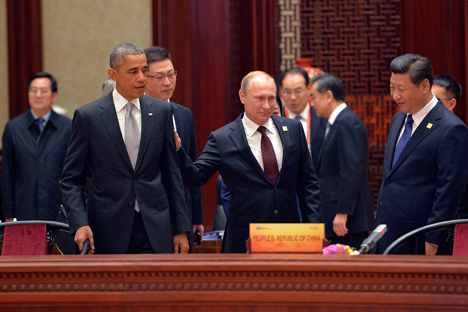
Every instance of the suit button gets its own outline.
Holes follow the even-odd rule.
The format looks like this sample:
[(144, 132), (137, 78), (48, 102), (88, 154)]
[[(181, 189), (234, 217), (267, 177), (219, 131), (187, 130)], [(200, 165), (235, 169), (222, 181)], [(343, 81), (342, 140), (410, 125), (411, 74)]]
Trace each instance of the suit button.
[(130, 201), (129, 204), (129, 206), (134, 206), (134, 202), (132, 201)]
[(274, 210), (274, 213), (277, 214), (278, 214), (278, 210)]

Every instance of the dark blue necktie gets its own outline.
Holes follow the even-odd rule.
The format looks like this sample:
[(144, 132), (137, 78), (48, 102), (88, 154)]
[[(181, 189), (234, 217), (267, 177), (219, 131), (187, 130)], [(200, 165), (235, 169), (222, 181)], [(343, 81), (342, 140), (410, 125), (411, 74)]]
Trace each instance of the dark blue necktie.
[(295, 118), (296, 120), (301, 121), (301, 117), (302, 119), (301, 115), (296, 115)]
[(37, 119), (36, 120), (40, 133), (41, 132), (44, 130), (44, 124), (45, 120), (43, 118), (39, 118)]
[(393, 166), (397, 160), (411, 136), (412, 130), (413, 119), (411, 114), (408, 114), (407, 119), (405, 125), (404, 131), (396, 147), (393, 159), (392, 166), (393, 168)]

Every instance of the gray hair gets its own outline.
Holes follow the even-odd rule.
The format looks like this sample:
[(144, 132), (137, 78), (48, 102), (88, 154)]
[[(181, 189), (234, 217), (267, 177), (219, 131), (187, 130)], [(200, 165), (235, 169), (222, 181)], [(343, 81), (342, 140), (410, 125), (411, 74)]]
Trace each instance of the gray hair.
[(118, 70), (122, 63), (126, 55), (140, 55), (146, 53), (141, 48), (136, 45), (132, 43), (121, 43), (113, 49), (110, 55), (110, 67), (114, 69)]
[(111, 92), (116, 86), (116, 82), (109, 77), (103, 82), (102, 89), (103, 96), (105, 96)]
[(247, 92), (250, 87), (251, 81), (255, 78), (262, 76), (264, 76), (267, 78), (271, 79), (276, 89), (276, 85), (275, 81), (273, 77), (267, 73), (262, 71), (254, 71), (249, 73), (242, 79), (241, 84), (241, 89), (244, 93), (248, 93)]

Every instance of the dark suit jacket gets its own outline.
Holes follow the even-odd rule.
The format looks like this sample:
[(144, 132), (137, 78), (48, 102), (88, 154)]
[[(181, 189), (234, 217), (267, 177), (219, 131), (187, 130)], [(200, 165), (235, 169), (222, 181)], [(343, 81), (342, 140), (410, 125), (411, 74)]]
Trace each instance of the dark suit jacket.
[(314, 108), (310, 106), (310, 118), (311, 118), (309, 130), (309, 144), (313, 161), (315, 166), (316, 166), (319, 154), (324, 138), (327, 121), (326, 119), (317, 116)]
[[(402, 235), (422, 226), (452, 219), (462, 198), (468, 171), (468, 129), (461, 120), (444, 107), (440, 100), (437, 105), (429, 112), (413, 134), (392, 169), (391, 166), (394, 153), (399, 134), (405, 121), (406, 113), (399, 112), (394, 115), (390, 128), (384, 158), (383, 179), (379, 194), (377, 214), (377, 224), (387, 224), (388, 231), (377, 244), (377, 253), (383, 252), (391, 243)], [(426, 241), (439, 245), (443, 235), (443, 230), (426, 235)], [(399, 253), (409, 253), (408, 244), (398, 249)]]
[(320, 184), (326, 237), (337, 236), (333, 229), (333, 221), (336, 213), (348, 214), (347, 229), (349, 234), (371, 231), (375, 226), (374, 214), (368, 176), (368, 157), (369, 151), (367, 130), (361, 118), (353, 111), (347, 107), (338, 115), (322, 145), (316, 164), (316, 169)]
[[(94, 235), (96, 253), (125, 253), (128, 247), (132, 230), (135, 197), (137, 198), (144, 223), (153, 249), (158, 253), (173, 253), (173, 234), (191, 231), (190, 213), (184, 198), (184, 192), (175, 147), (171, 105), (164, 101), (145, 96), (140, 99), (142, 124), (140, 148), (135, 170), (133, 170), (120, 129), (111, 92), (110, 94), (76, 110), (74, 115), (72, 132), (60, 184), (72, 234), (81, 226), (90, 225)], [(87, 211), (83, 196), (83, 188), (86, 184), (86, 176), (88, 165), (91, 172), (92, 184)]]
[(249, 236), (249, 223), (299, 223), (297, 197), (304, 222), (322, 222), (320, 193), (317, 178), (313, 167), (302, 127), (298, 121), (272, 115), (283, 145), (283, 162), (276, 186), (271, 183), (253, 155), (248, 144), (242, 122), (243, 113), (237, 120), (211, 133), (203, 152), (194, 165), (181, 147), (178, 153), (181, 164), (182, 176), (187, 187), (192, 188), (199, 187), (207, 182), (218, 169), (231, 194), (229, 213), (224, 240), (224, 252), (231, 253), (241, 253), (246, 252), (245, 241)]
[[(192, 161), (196, 161), (198, 157), (194, 121), (190, 109), (173, 102), (171, 102), (172, 106), (178, 134), (182, 141), (182, 145)], [(186, 190), (186, 194), (187, 204), (191, 207), (192, 215), (192, 224), (204, 224), (202, 201), (202, 195), (201, 188), (190, 191)]]
[(6, 125), (3, 137), (2, 191), (3, 195), (4, 218), (12, 218), (16, 217), (19, 221), (24, 220), (55, 220), (62, 200), (58, 183), (62, 170), (71, 131), (71, 120), (51, 111), (50, 118), (40, 136), (33, 116), (30, 110), (10, 120)]

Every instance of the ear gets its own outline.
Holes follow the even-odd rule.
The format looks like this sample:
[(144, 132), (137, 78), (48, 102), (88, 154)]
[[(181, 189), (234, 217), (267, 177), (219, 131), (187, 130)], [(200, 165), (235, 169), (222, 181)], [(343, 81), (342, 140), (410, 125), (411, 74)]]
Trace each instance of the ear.
[(245, 104), (245, 93), (241, 90), (239, 90), (239, 96), (242, 103)]
[(116, 76), (117, 72), (115, 69), (111, 68), (109, 68), (108, 73), (109, 76), (112, 80), (117, 81), (117, 80)]
[(333, 102), (334, 97), (333, 94), (331, 90), (327, 90), (325, 93), (327, 101), (330, 103), (332, 100)]
[(52, 98), (51, 101), (53, 104), (55, 101), (57, 96), (57, 92), (53, 92)]
[(453, 111), (457, 103), (456, 99), (451, 99), (449, 102), (448, 106), (447, 108), (452, 111)]
[(428, 79), (424, 79), (421, 83), (421, 87), (422, 87), (424, 92), (432, 92), (431, 89), (431, 87)]

